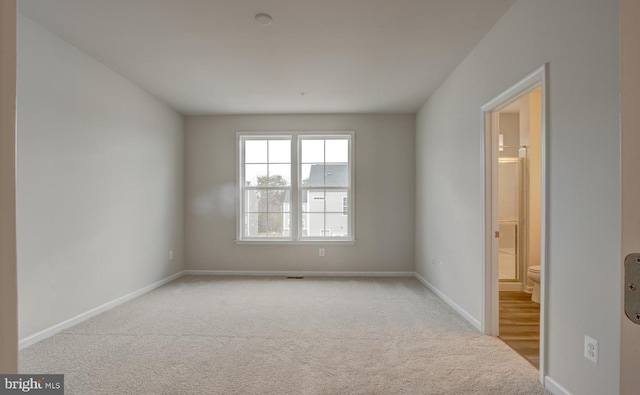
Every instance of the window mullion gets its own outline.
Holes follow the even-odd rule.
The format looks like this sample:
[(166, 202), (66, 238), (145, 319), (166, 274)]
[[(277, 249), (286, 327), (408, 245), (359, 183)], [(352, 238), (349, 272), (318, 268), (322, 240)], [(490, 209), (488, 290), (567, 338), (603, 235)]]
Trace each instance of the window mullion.
[(326, 178), (327, 174), (327, 170), (326, 165), (327, 167), (326, 156), (326, 139), (324, 139), (323, 142), (323, 180), (323, 188), (324, 186), (323, 192), (324, 196), (323, 207), (323, 227), (321, 232), (326, 232), (327, 226), (327, 191), (326, 186), (327, 182)]
[(290, 213), (290, 236), (291, 240), (299, 240), (300, 228), (299, 218), (301, 209), (301, 204), (299, 198), (300, 194), (299, 189), (299, 176), (300, 168), (299, 170), (298, 150), (299, 140), (297, 135), (291, 135), (291, 167), (290, 165), (291, 172), (290, 176), (291, 180)]
[(245, 138), (238, 136), (237, 138), (237, 142), (239, 150), (239, 155), (236, 162), (237, 170), (236, 169), (238, 183), (240, 194), (237, 205), (236, 212), (237, 210), (236, 227), (236, 240), (240, 240), (245, 238), (246, 231), (245, 220), (246, 216), (245, 211), (245, 174), (244, 170), (245, 154)]

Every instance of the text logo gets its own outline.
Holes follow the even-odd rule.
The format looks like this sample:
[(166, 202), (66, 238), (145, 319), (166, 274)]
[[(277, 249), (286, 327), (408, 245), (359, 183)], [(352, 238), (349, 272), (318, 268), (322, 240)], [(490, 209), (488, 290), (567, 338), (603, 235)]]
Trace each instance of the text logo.
[(0, 375), (0, 395), (30, 394), (45, 395), (64, 395), (64, 375), (60, 374), (12, 374), (10, 375)]

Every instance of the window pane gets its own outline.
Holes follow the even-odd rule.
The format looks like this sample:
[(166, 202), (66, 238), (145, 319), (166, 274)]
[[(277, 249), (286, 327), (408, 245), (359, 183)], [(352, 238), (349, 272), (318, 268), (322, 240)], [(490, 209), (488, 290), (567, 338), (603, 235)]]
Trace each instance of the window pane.
[(268, 205), (268, 200), (266, 191), (258, 190), (246, 190), (245, 193), (245, 203), (244, 201), (245, 208), (245, 212), (266, 212)]
[(249, 213), (244, 217), (246, 218), (245, 227), (245, 235), (248, 237), (267, 237), (268, 218), (267, 213)]
[(321, 187), (325, 186), (325, 182), (324, 178), (325, 176), (324, 165), (320, 164), (302, 164), (301, 185), (303, 187)]
[(246, 140), (245, 143), (245, 158), (244, 156), (245, 163), (267, 163), (267, 140)]
[(268, 181), (268, 185), (274, 187), (291, 186), (291, 164), (269, 164), (268, 167), (269, 174)]
[(334, 187), (349, 187), (349, 168), (348, 164), (327, 164), (324, 168), (324, 174), (325, 186)]
[(269, 237), (283, 237), (284, 235), (283, 229), (284, 213), (269, 213), (268, 216), (269, 223), (268, 228), (269, 229), (268, 234)]
[(291, 163), (291, 144), (290, 140), (269, 140), (268, 144), (269, 154), (269, 163)]
[(290, 229), (291, 229), (291, 225), (290, 221), (292, 216), (288, 213), (283, 213), (283, 236), (287, 237), (292, 235), (291, 234)]
[(324, 162), (324, 140), (316, 140), (304, 139), (301, 143), (302, 148), (301, 163), (320, 163)]
[(303, 164), (302, 166), (301, 164), (300, 175), (300, 186), (303, 187), (308, 187), (309, 185), (310, 170), (312, 165), (308, 164)]
[(262, 164), (258, 165), (256, 164), (249, 164), (245, 166), (245, 186), (267, 186), (267, 164)]
[(318, 164), (303, 164), (301, 167), (301, 187), (322, 187), (326, 186), (335, 187), (349, 187), (349, 168), (348, 164), (330, 164), (326, 165)]
[(326, 206), (326, 212), (339, 213), (343, 213), (343, 208), (344, 200), (348, 195), (347, 190), (326, 190), (326, 201), (325, 199)]
[(283, 190), (269, 190), (264, 192), (264, 194), (268, 194), (268, 212), (275, 212), (280, 213), (284, 211), (284, 207), (286, 194), (287, 191)]
[(342, 163), (347, 164), (349, 155), (348, 144), (348, 140), (344, 139), (326, 140), (325, 143), (325, 161), (328, 163)]
[(348, 224), (348, 216), (345, 216), (340, 213), (327, 213), (326, 218), (325, 229), (326, 229), (325, 233), (331, 233), (325, 236), (338, 237), (347, 237), (349, 233)]
[(308, 231), (307, 234), (308, 237), (322, 237), (326, 234), (325, 230), (324, 219), (325, 214), (321, 213), (307, 213), (302, 215), (306, 218), (306, 226)]
[(303, 208), (305, 212), (325, 212), (325, 190), (304, 190), (300, 192), (303, 194), (303, 204), (306, 200), (306, 208)]

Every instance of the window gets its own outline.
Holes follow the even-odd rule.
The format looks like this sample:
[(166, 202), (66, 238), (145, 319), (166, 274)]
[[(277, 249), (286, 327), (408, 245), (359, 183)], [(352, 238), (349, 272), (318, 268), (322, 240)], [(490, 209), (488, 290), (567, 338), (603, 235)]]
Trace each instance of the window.
[(276, 242), (353, 241), (353, 171), (352, 167), (353, 133), (279, 133), (275, 134), (238, 132), (238, 180), (240, 200), (238, 215), (238, 242)]

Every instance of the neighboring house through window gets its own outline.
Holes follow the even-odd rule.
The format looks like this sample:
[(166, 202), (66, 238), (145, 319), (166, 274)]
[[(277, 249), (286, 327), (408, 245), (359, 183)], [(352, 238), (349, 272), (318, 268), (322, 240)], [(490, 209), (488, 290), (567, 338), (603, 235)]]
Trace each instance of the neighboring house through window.
[(329, 133), (248, 133), (238, 132), (238, 151), (239, 155), (238, 182), (241, 201), (238, 212), (238, 241), (298, 242), (313, 241), (353, 241), (353, 170), (352, 166), (353, 132)]

